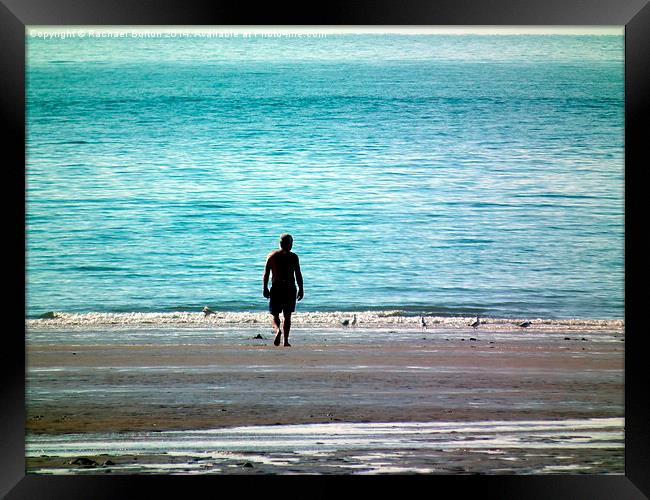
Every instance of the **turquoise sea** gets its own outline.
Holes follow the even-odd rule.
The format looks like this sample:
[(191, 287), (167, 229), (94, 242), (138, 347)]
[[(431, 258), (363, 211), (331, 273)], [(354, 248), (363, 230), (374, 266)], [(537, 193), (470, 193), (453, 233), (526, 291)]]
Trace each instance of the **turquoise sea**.
[(322, 37), (112, 37), (74, 36), (62, 38), (27, 37), (26, 252), (26, 317), (36, 317), (46, 312), (130, 312), (200, 311), (203, 306), (226, 311), (265, 311), (261, 279), (266, 258), (284, 231), (293, 234), (305, 281), (305, 296), (297, 311), (353, 311), (396, 308), (410, 313), (512, 317), (623, 319), (624, 310), (624, 35), (450, 35), (328, 34)]

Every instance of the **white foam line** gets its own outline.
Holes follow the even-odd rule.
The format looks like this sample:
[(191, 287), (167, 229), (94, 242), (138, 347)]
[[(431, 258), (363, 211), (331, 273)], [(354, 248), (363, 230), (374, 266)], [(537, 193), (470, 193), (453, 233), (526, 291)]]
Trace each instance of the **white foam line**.
[[(145, 328), (170, 325), (175, 326), (187, 325), (212, 327), (219, 326), (262, 327), (268, 323), (268, 314), (264, 312), (218, 312), (214, 315), (206, 316), (201, 312), (132, 313), (103, 313), (97, 312), (77, 313), (55, 312), (51, 318), (26, 319), (25, 323), (27, 328), (48, 328), (66, 326), (97, 326), (110, 327), (139, 326)], [(384, 311), (318, 312), (297, 312), (293, 318), (293, 327), (298, 328), (303, 326), (318, 327), (340, 327), (342, 320), (351, 318), (354, 313), (358, 316), (358, 323), (356, 327), (342, 329), (349, 333), (375, 327), (403, 329), (409, 331), (421, 331), (420, 315), (413, 315), (397, 310)], [(553, 331), (559, 329), (606, 329), (619, 331), (624, 328), (624, 320), (576, 319), (555, 320), (536, 318), (526, 331)], [(429, 329), (421, 332), (428, 333), (443, 328), (470, 330), (468, 326), (474, 317), (423, 316), (429, 325)], [(522, 322), (523, 318), (487, 318), (482, 318), (483, 324), (482, 329), (511, 330), (522, 331), (517, 325)]]

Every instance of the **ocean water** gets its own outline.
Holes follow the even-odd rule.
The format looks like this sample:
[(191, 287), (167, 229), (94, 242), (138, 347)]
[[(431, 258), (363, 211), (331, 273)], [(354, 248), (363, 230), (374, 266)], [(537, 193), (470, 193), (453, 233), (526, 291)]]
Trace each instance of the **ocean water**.
[(414, 313), (516, 317), (622, 319), (624, 315), (624, 39), (622, 35), (444, 35), (330, 34), (323, 37), (84, 37), (50, 38), (27, 36), (26, 253), (26, 317), (35, 317), (47, 311), (82, 312), (141, 312), (198, 311), (205, 305), (219, 311), (265, 311), (261, 279), (267, 254), (277, 247), (280, 233), (292, 233), (305, 280), (305, 299), (297, 305), (299, 311), (353, 311), (396, 309)]

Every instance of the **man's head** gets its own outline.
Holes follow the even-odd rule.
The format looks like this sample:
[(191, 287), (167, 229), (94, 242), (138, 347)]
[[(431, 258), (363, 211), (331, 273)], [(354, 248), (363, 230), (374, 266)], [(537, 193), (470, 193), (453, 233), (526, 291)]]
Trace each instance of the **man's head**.
[(283, 250), (290, 251), (292, 247), (293, 243), (293, 239), (291, 235), (287, 234), (282, 234), (280, 237), (280, 246)]

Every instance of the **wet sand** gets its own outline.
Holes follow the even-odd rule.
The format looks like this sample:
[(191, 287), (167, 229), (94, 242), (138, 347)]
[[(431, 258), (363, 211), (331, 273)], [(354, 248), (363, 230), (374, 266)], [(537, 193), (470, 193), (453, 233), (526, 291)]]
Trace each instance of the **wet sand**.
[[(595, 419), (620, 433), (605, 446), (593, 447), (593, 432), (584, 451), (586, 472), (623, 472), (622, 430), (624, 410), (624, 339), (622, 330), (596, 330), (539, 332), (517, 329), (387, 329), (295, 328), (291, 335), (292, 347), (274, 347), (268, 329), (239, 327), (211, 329), (155, 330), (165, 343), (155, 342), (151, 335), (138, 331), (71, 335), (63, 330), (31, 331), (27, 347), (27, 396), (28, 472), (103, 472), (108, 469), (68, 464), (75, 452), (61, 437), (72, 433), (77, 441), (115, 434), (122, 437), (178, 431), (195, 431), (255, 426), (257, 436), (267, 426), (290, 429), (292, 425), (317, 424), (335, 425), (393, 423), (402, 429), (406, 423), (447, 423), (446, 436), (460, 433), (468, 443), (474, 435), (463, 432), (461, 423), (520, 422), (543, 421), (552, 426), (558, 421)], [(413, 464), (405, 472), (445, 472), (456, 461), (456, 472), (498, 472), (504, 468), (479, 460), (459, 443), (454, 454), (447, 451), (417, 459), (418, 453), (410, 453)], [(573, 453), (560, 469), (552, 469), (566, 442), (579, 443), (572, 437), (534, 466), (505, 468), (510, 472), (573, 472), (584, 460)], [(158, 461), (162, 448), (157, 451), (134, 447), (134, 454), (112, 450), (86, 455), (124, 465)], [(320, 474), (317, 463), (302, 469), (290, 461), (281, 466), (200, 469), (231, 473), (290, 473), (292, 469)], [(58, 452), (41, 453), (29, 441), (39, 442), (59, 437)], [(329, 464), (326, 472), (347, 473), (368, 471), (366, 459), (358, 469), (345, 468), (345, 462)], [(331, 427), (312, 426), (315, 446), (329, 435)], [(186, 458), (166, 458), (167, 465), (177, 460), (179, 471), (192, 471), (181, 464), (198, 462), (182, 454)], [(349, 458), (356, 452), (333, 447), (329, 457)], [(253, 452), (244, 446), (226, 451), (239, 457)], [(395, 443), (381, 450), (381, 456), (396, 452)], [(491, 457), (500, 456), (498, 442), (489, 452)], [(409, 463), (397, 449), (396, 462)], [(385, 472), (405, 471), (387, 466)], [(440, 467), (423, 467), (433, 461)]]

